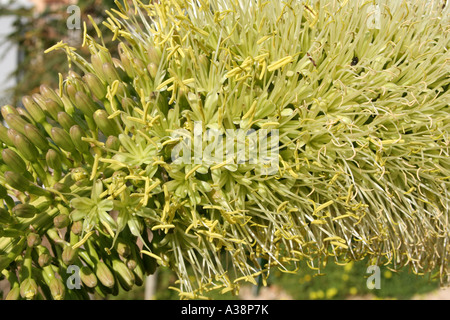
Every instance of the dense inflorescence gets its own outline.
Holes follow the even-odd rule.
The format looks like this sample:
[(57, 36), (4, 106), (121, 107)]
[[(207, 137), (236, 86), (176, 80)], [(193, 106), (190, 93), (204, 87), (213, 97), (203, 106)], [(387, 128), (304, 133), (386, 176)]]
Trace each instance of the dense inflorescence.
[[(407, 266), (417, 273), (436, 272), (444, 284), (448, 280), (450, 159), (449, 154), (449, 8), (438, 1), (381, 1), (376, 5), (361, 1), (298, 1), (168, 0), (144, 4), (136, 0), (132, 7), (118, 1), (105, 23), (119, 43), (116, 58), (102, 43), (102, 33), (98, 30), (96, 37), (84, 33), (84, 44), (91, 51), (91, 62), (85, 60), (66, 44), (60, 43), (48, 50), (65, 49), (70, 65), (76, 65), (82, 74), (71, 71), (56, 90), (42, 84), (40, 92), (23, 98), (24, 109), (5, 106), (1, 110), (7, 125), (0, 127), (2, 150), (0, 195), (5, 204), (0, 210), (0, 269), (12, 284), (9, 297), (84, 298), (92, 291), (101, 295), (118, 293), (118, 285), (127, 290), (143, 283), (145, 275), (153, 273), (158, 266), (168, 266), (178, 274), (178, 287), (181, 297), (201, 297), (212, 288), (237, 293), (242, 280), (255, 283), (258, 276), (264, 282), (273, 266), (287, 272), (296, 272), (300, 260), (319, 271), (329, 261), (341, 263), (370, 257), (372, 264), (389, 264), (393, 270)], [(213, 162), (211, 157), (196, 158), (196, 127), (202, 133), (209, 131), (277, 132), (275, 171), (269, 173), (263, 161), (231, 161)], [(66, 288), (73, 266), (80, 268), (82, 290)], [(211, 147), (211, 137), (201, 134), (200, 152)], [(182, 158), (173, 159), (181, 143), (185, 143)], [(213, 145), (218, 155), (220, 138)], [(250, 147), (243, 152), (250, 158)]]

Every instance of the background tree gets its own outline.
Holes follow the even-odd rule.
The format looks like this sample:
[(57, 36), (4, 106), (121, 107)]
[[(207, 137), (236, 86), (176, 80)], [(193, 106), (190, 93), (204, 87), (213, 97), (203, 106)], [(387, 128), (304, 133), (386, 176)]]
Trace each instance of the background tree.
[[(57, 86), (58, 77), (53, 76), (59, 73), (65, 75), (69, 71), (65, 54), (59, 51), (54, 51), (44, 54), (45, 50), (61, 40), (66, 42), (70, 40), (70, 31), (67, 26), (67, 20), (71, 14), (67, 12), (68, 3), (60, 3), (56, 5), (48, 6), (41, 12), (37, 11), (35, 7), (11, 6), (14, 1), (0, 6), (0, 16), (15, 16), (14, 31), (8, 35), (5, 42), (0, 47), (0, 53), (5, 52), (14, 46), (18, 46), (19, 56), (17, 68), (10, 76), (17, 79), (15, 87), (9, 89), (14, 105), (20, 103), (21, 97), (37, 92), (41, 83), (53, 87)], [(81, 21), (88, 21), (89, 14), (95, 21), (102, 21), (106, 19), (105, 9), (115, 7), (114, 0), (101, 1), (97, 0), (80, 0), (75, 4), (80, 7)], [(77, 50), (82, 56), (88, 56), (88, 50), (81, 47), (82, 30), (79, 31), (80, 43), (74, 43)], [(86, 23), (89, 33), (95, 32), (91, 23)], [(105, 37), (106, 46), (110, 38)], [(104, 27), (99, 23), (100, 29)]]

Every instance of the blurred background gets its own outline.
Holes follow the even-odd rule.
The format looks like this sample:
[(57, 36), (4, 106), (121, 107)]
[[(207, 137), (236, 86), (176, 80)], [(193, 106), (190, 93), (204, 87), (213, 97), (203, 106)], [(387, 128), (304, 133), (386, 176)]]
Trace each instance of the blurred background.
[[(62, 52), (56, 50), (44, 55), (45, 50), (58, 42), (62, 40), (76, 48), (79, 53), (87, 57), (88, 50), (81, 48), (83, 34), (82, 27), (78, 29), (68, 29), (67, 22), (73, 11), (68, 11), (70, 4), (80, 7), (81, 21), (89, 22), (88, 15), (92, 16), (95, 21), (100, 21), (99, 25), (102, 29), (101, 21), (106, 19), (105, 9), (114, 7), (114, 0), (99, 1), (95, 0), (0, 0), (0, 65), (0, 104), (20, 105), (22, 96), (38, 92), (40, 84), (46, 84), (57, 88), (59, 72), (64, 75), (69, 71), (66, 55)], [(89, 23), (88, 32), (92, 32), (93, 28)], [(107, 44), (109, 39), (105, 38)]]
[[(66, 55), (60, 51), (54, 51), (44, 55), (45, 50), (63, 39), (76, 49), (79, 53), (88, 57), (88, 52), (81, 47), (82, 39), (82, 30), (68, 30), (67, 21), (71, 13), (66, 10), (72, 3), (80, 7), (81, 21), (86, 21), (89, 34), (94, 35), (88, 16), (91, 15), (101, 28), (101, 22), (106, 16), (104, 10), (115, 6), (113, 0), (102, 1), (94, 0), (59, 0), (0, 0), (0, 105), (10, 104), (20, 106), (22, 96), (38, 92), (40, 84), (46, 84), (54, 87), (58, 87), (58, 74), (66, 75), (69, 70)], [(213, 292), (207, 296), (216, 299), (381, 299), (450, 299), (450, 290), (439, 289), (439, 282), (431, 274), (419, 276), (413, 274), (407, 270), (397, 272), (384, 265), (380, 270), (380, 289), (368, 289), (367, 281), (371, 274), (367, 272), (368, 261), (355, 262), (344, 265), (337, 265), (331, 261), (322, 269), (320, 274), (303, 264), (296, 273), (285, 273), (277, 269), (272, 270), (266, 287), (259, 287), (251, 285), (243, 285), (239, 296), (223, 295)], [(155, 275), (149, 277), (145, 285), (128, 292), (120, 292), (119, 296), (109, 299), (179, 299), (176, 291), (166, 289), (175, 285), (176, 275), (168, 269), (160, 268)], [(113, 52), (117, 45), (105, 36), (105, 43)], [(0, 299), (3, 290), (4, 297), (10, 288), (0, 281)]]

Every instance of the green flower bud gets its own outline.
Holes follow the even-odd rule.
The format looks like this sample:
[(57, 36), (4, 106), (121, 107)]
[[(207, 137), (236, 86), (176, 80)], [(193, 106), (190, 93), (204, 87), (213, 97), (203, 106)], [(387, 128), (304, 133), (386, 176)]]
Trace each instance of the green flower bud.
[(30, 182), (22, 175), (18, 173), (11, 171), (5, 171), (4, 176), (6, 183), (10, 185), (13, 188), (19, 191), (23, 192), (28, 190), (30, 185)]
[(4, 161), (12, 171), (19, 173), (25, 173), (27, 171), (27, 167), (25, 162), (23, 160), (17, 153), (10, 149), (4, 149), (1, 154), (2, 154), (3, 161)]
[(91, 118), (94, 112), (99, 109), (99, 105), (98, 107), (95, 102), (83, 92), (81, 91), (77, 91), (74, 97), (76, 107), (81, 110), (84, 115)]
[(111, 63), (107, 62), (102, 65), (103, 74), (107, 77), (106, 78), (109, 84), (112, 84), (115, 80), (121, 81), (121, 80), (118, 73), (116, 69)]
[(51, 130), (51, 134), (52, 138), (56, 145), (57, 145), (66, 151), (71, 152), (75, 151), (75, 147), (68, 133), (62, 129), (57, 127), (53, 127)]
[(94, 288), (96, 287), (98, 283), (97, 278), (95, 274), (90, 268), (86, 266), (82, 266), (80, 269), (80, 273), (79, 273), (81, 281), (88, 287), (90, 288)]
[(145, 73), (146, 67), (144, 63), (138, 58), (134, 58), (133, 60), (135, 67), (135, 68), (138, 72), (142, 74)]
[(70, 84), (67, 84), (65, 88), (67, 94), (72, 102), (72, 103), (76, 104), (75, 95), (77, 93), (77, 89), (74, 85)]
[(58, 113), (62, 111), (64, 111), (63, 107), (54, 101), (50, 99), (46, 99), (45, 101), (46, 109), (49, 115), (56, 121), (58, 121)]
[(52, 278), (50, 281), (50, 282), (49, 286), (52, 297), (56, 300), (63, 300), (65, 295), (65, 287), (61, 279), (57, 278)]
[(69, 131), (72, 126), (76, 124), (72, 117), (70, 115), (63, 111), (62, 111), (58, 113), (57, 117), (58, 123), (62, 126), (64, 130)]
[(135, 277), (135, 285), (140, 286), (144, 283), (145, 279), (145, 272), (143, 268), (143, 264), (142, 261), (138, 261), (134, 258), (131, 259), (127, 261), (127, 266), (133, 273)]
[(126, 47), (124, 43), (119, 43), (118, 48), (119, 53), (121, 62), (124, 69), (127, 75), (131, 78), (133, 78), (135, 74), (135, 72), (134, 68), (131, 63), (129, 57), (128, 58)]
[(73, 247), (71, 246), (67, 246), (63, 249), (62, 258), (63, 262), (68, 266), (74, 263), (78, 257), (78, 249), (73, 249)]
[(81, 76), (79, 74), (72, 70), (71, 69), (68, 73), (68, 77), (71, 78), (77, 79), (77, 80), (81, 79)]
[(17, 130), (10, 128), (8, 129), (7, 130), (7, 135), (8, 137), (12, 142), (14, 146), (14, 140), (16, 135), (20, 134)]
[(44, 112), (38, 104), (29, 96), (26, 96), (22, 98), (22, 102), (26, 109), (33, 119), (35, 121), (38, 123), (44, 123), (46, 119), (46, 116)]
[(77, 182), (80, 181), (85, 180), (88, 176), (88, 174), (84, 168), (80, 167), (76, 168), (74, 168), (71, 172), (71, 176), (73, 180)]
[(60, 106), (62, 107), (63, 105), (61, 99), (57, 93), (47, 85), (44, 84), (40, 86), (40, 90), (41, 94), (44, 98), (49, 99), (55, 102)]
[(19, 132), (23, 134), (25, 134), (24, 127), (28, 122), (23, 119), (20, 115), (9, 113), (11, 114), (7, 114), (5, 118), (4, 118), (9, 127), (14, 129)]
[(99, 281), (105, 286), (109, 288), (110, 288), (114, 287), (115, 281), (114, 275), (105, 263), (101, 261), (99, 261), (96, 266), (95, 269), (95, 273)]
[(91, 73), (87, 73), (83, 78), (84, 80), (87, 84), (90, 90), (93, 94), (98, 100), (105, 98), (107, 92), (105, 86), (97, 76)]
[(19, 115), (16, 109), (10, 105), (5, 105), (1, 107), (1, 113), (3, 118), (6, 119), (6, 116), (9, 114)]
[(21, 282), (20, 287), (20, 293), (21, 297), (30, 300), (34, 299), (38, 291), (38, 287), (36, 282), (33, 278), (28, 278)]
[(38, 259), (38, 263), (41, 268), (42, 268), (49, 265), (50, 264), (52, 260), (52, 256), (48, 253), (43, 253), (39, 255)]
[(117, 253), (121, 256), (125, 258), (129, 256), (131, 252), (131, 249), (129, 245), (120, 239), (118, 239), (115, 244)]
[(71, 100), (67, 95), (63, 95), (61, 99), (62, 99), (64, 105), (64, 109), (69, 115), (74, 114), (75, 110), (75, 108), (72, 101)]
[(31, 232), (33, 233), (29, 233), (27, 237), (27, 245), (30, 247), (34, 247), (38, 246), (41, 242), (41, 236), (40, 238), (39, 234), (35, 233)]
[(74, 145), (75, 145), (76, 149), (82, 153), (87, 153), (89, 149), (89, 145), (88, 142), (82, 140), (82, 137), (85, 137), (86, 135), (82, 128), (78, 125), (74, 125), (69, 129), (70, 136)]
[(113, 119), (108, 119), (108, 115), (106, 111), (104, 110), (98, 110), (94, 113), (93, 117), (94, 121), (105, 136), (111, 136), (109, 135), (118, 136), (120, 133), (120, 131), (117, 124), (115, 123)]
[(53, 223), (56, 228), (61, 229), (66, 228), (70, 223), (70, 219), (68, 215), (62, 214), (60, 214), (53, 219)]
[(74, 221), (71, 227), (71, 232), (75, 234), (76, 235), (80, 235), (83, 229), (83, 222), (81, 221), (76, 221), (75, 223)]
[(100, 50), (99, 50), (97, 54), (102, 63), (112, 63), (112, 58), (110, 53), (108, 52), (110, 51)]
[(118, 138), (115, 136), (109, 136), (105, 144), (106, 148), (117, 151), (118, 150), (120, 146), (120, 142)]
[(152, 79), (155, 79), (157, 75), (158, 68), (156, 64), (155, 63), (151, 63), (147, 65), (147, 69)]
[(18, 107), (17, 110), (18, 113), (21, 118), (27, 122), (32, 123), (34, 122), (33, 118), (31, 116), (24, 108)]
[(13, 215), (17, 217), (24, 218), (30, 218), (34, 217), (37, 212), (36, 208), (32, 205), (25, 203), (23, 204), (17, 204), (12, 210)]
[(29, 161), (34, 162), (37, 160), (39, 153), (34, 144), (29, 141), (24, 135), (20, 134), (15, 134), (13, 142), (17, 149), (24, 158)]
[(46, 157), (46, 162), (48, 166), (49, 167), (54, 170), (59, 171), (60, 171), (62, 166), (60, 157), (58, 152), (53, 149), (49, 149), (47, 152)]
[(94, 69), (96, 75), (102, 80), (106, 80), (105, 76), (103, 72), (103, 63), (98, 54), (92, 54), (91, 57), (91, 62)]
[(119, 282), (124, 289), (127, 290), (131, 290), (135, 282), (135, 277), (133, 273), (122, 261), (118, 259), (114, 259), (112, 262), (113, 269), (117, 277)]
[(25, 132), (25, 136), (37, 147), (41, 150), (46, 151), (50, 148), (49, 147), (48, 141), (46, 138), (38, 128), (33, 125), (28, 123), (29, 124), (26, 124), (24, 128)]
[(132, 258), (129, 258), (126, 260), (126, 264), (129, 270), (134, 271), (137, 266), (137, 262), (136, 260)]
[(46, 99), (41, 94), (37, 93), (33, 94), (31, 95), (33, 96), (31, 96), (34, 101), (44, 112), (44, 114), (47, 110), (46, 103), (45, 104)]

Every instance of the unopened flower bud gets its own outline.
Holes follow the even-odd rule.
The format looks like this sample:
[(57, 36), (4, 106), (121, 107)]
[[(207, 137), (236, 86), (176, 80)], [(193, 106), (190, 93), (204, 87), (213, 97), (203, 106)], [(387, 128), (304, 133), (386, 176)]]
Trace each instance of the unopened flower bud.
[(39, 255), (38, 259), (38, 263), (41, 268), (46, 266), (50, 264), (52, 260), (52, 258), (50, 254), (48, 253), (43, 253)]
[(120, 142), (118, 138), (115, 136), (109, 136), (105, 144), (106, 148), (117, 151), (118, 150), (120, 146)]
[(69, 131), (72, 126), (76, 124), (74, 120), (70, 115), (63, 111), (62, 111), (57, 114), (57, 118), (58, 122), (62, 127), (64, 130)]
[(57, 127), (53, 127), (51, 130), (51, 134), (52, 138), (56, 145), (69, 152), (71, 152), (75, 151), (75, 147), (68, 133), (62, 129)]
[(63, 300), (65, 295), (65, 287), (61, 279), (57, 278), (53, 278), (50, 280), (50, 284), (49, 286), (52, 297), (56, 300)]
[(157, 75), (158, 68), (155, 63), (151, 63), (147, 65), (147, 69), (152, 79), (155, 79)]
[(82, 138), (86, 136), (86, 135), (82, 128), (78, 125), (74, 125), (69, 129), (70, 136), (74, 145), (75, 145), (76, 149), (82, 153), (87, 153), (89, 149), (89, 145), (88, 142), (82, 140)]
[(29, 233), (27, 237), (27, 245), (30, 247), (34, 247), (40, 244), (41, 242), (41, 236), (40, 238), (39, 234), (35, 233), (31, 232), (33, 233)]
[(70, 219), (68, 215), (64, 214), (60, 214), (54, 218), (53, 221), (55, 227), (59, 229), (62, 229), (66, 227), (70, 224)]
[(77, 249), (73, 249), (72, 246), (67, 246), (63, 249), (62, 258), (63, 262), (68, 266), (74, 263), (78, 257), (78, 251)]
[(5, 117), (9, 114), (19, 115), (16, 109), (10, 105), (5, 105), (0, 108), (2, 117), (5, 119), (7, 118)]
[(22, 175), (18, 173), (11, 171), (5, 171), (4, 176), (6, 183), (10, 185), (13, 188), (17, 190), (22, 192), (27, 191), (30, 185), (30, 182)]
[(26, 96), (22, 98), (22, 102), (30, 115), (31, 115), (32, 119), (38, 123), (42, 123), (46, 121), (46, 116), (44, 112), (38, 104), (29, 96)]
[(9, 113), (11, 114), (7, 114), (5, 118), (4, 118), (9, 127), (14, 129), (23, 134), (25, 134), (24, 127), (28, 122), (23, 119), (20, 115)]
[(31, 218), (35, 216), (36, 212), (36, 208), (32, 205), (25, 203), (23, 204), (17, 204), (12, 210), (13, 215), (17, 217), (24, 218)]
[(109, 288), (113, 287), (115, 283), (114, 275), (104, 262), (100, 261), (96, 264), (96, 268), (95, 272), (98, 279), (103, 285)]
[(8, 133), (8, 128), (7, 128), (0, 123), (0, 141), (7, 145), (8, 146), (13, 146), (13, 142), (9, 136)]
[(54, 170), (59, 171), (60, 171), (62, 166), (60, 157), (58, 153), (58, 152), (53, 149), (49, 149), (47, 152), (46, 156), (46, 160), (47, 166)]
[(14, 151), (10, 149), (3, 149), (1, 153), (3, 160), (8, 167), (13, 171), (17, 173), (24, 173), (28, 170), (26, 164), (20, 156)]
[(117, 80), (119, 81), (121, 80), (117, 71), (114, 66), (110, 63), (107, 62), (102, 65), (103, 73), (105, 75), (108, 82), (108, 83), (112, 84), (113, 82)]
[(104, 110), (98, 110), (94, 113), (93, 117), (95, 122), (99, 128), (103, 133), (106, 137), (111, 135), (116, 136), (120, 134), (120, 131), (117, 124), (114, 121), (114, 119), (108, 119), (108, 115), (106, 111)]
[(37, 147), (41, 150), (46, 151), (50, 148), (49, 147), (48, 141), (38, 128), (33, 125), (28, 123), (29, 124), (26, 124), (24, 128), (25, 132), (25, 136)]
[(135, 277), (133, 273), (122, 261), (118, 259), (114, 259), (112, 262), (114, 272), (115, 272), (120, 283), (122, 287), (126, 290), (131, 290), (135, 282)]
[(36, 282), (35, 280), (31, 278), (26, 278), (28, 279), (23, 280), (20, 285), (20, 293), (21, 297), (25, 299), (30, 300), (34, 299), (38, 291), (38, 287)]
[(100, 100), (104, 98), (105, 97), (107, 92), (105, 87), (99, 78), (95, 75), (91, 73), (87, 73), (83, 78), (84, 80), (95, 97)]
[(71, 232), (75, 234), (76, 235), (80, 235), (83, 229), (83, 222), (81, 221), (76, 221), (75, 223), (74, 221), (71, 227)]
[(63, 107), (54, 101), (50, 99), (46, 99), (45, 101), (46, 109), (49, 115), (56, 121), (58, 121), (58, 117), (57, 117), (59, 112), (64, 111)]
[(14, 138), (13, 143), (17, 149), (25, 159), (29, 161), (34, 162), (37, 160), (39, 153), (34, 144), (30, 142), (30, 140), (23, 135), (19, 133), (14, 136)]
[(90, 268), (86, 266), (82, 266), (80, 269), (80, 273), (79, 273), (81, 281), (88, 287), (90, 288), (94, 288), (96, 287), (98, 283), (97, 278), (95, 274)]
[(78, 91), (75, 95), (75, 104), (78, 109), (80, 109), (81, 112), (88, 117), (92, 117), (93, 113), (100, 108), (99, 107), (89, 96), (88, 96), (83, 92), (82, 91)]
[(53, 89), (48, 86), (44, 84), (40, 86), (40, 92), (43, 97), (47, 99), (53, 100), (55, 102), (61, 107), (63, 106), (61, 99), (57, 93)]

